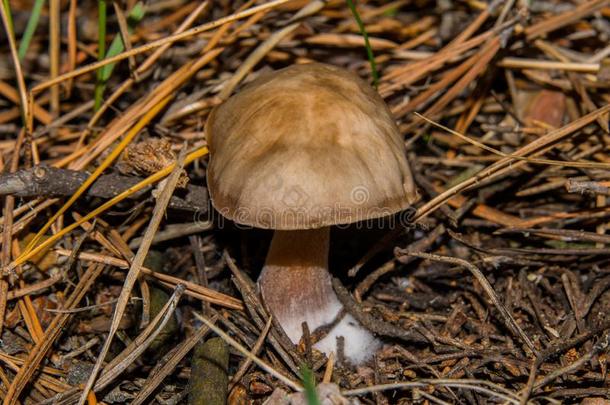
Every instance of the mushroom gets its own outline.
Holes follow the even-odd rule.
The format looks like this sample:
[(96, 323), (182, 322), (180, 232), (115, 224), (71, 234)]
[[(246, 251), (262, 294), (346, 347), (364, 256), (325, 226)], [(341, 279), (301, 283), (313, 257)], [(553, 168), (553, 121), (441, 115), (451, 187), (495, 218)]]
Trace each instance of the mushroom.
[[(331, 324), (340, 313), (342, 306), (332, 288), (328, 266), (330, 226), (380, 218), (403, 210), (415, 202), (416, 192), (405, 154), (404, 143), (389, 110), (379, 95), (356, 75), (332, 65), (312, 63), (292, 66), (260, 77), (212, 111), (206, 125), (206, 136), (210, 152), (207, 179), (212, 204), (223, 216), (239, 224), (275, 230), (258, 285), (264, 302), (292, 341), (298, 343), (302, 335), (302, 323), (306, 321), (310, 331)], [(379, 346), (379, 341), (350, 315), (344, 315), (314, 347), (327, 354), (337, 351), (337, 337), (344, 336), (344, 356), (354, 365), (366, 361)]]

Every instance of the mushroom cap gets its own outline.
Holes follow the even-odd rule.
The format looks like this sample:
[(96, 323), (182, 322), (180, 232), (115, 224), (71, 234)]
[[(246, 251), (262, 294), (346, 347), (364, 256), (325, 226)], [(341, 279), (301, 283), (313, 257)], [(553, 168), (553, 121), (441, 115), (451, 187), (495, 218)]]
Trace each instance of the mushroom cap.
[(391, 113), (378, 93), (356, 75), (332, 65), (313, 63), (288, 67), (258, 78), (212, 111), (206, 125), (206, 136), (210, 152), (207, 180), (213, 206), (224, 216), (239, 224), (261, 228), (288, 230), (316, 228), (383, 217), (405, 209), (416, 200), (416, 192), (406, 157), (404, 143)]

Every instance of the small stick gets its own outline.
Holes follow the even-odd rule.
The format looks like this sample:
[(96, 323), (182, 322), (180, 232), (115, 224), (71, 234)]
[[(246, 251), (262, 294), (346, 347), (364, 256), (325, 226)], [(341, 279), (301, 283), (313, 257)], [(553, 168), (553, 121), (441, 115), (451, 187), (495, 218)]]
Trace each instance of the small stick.
[(329, 383), (331, 380), (334, 368), (334, 364), (335, 360), (334, 353), (331, 352), (328, 357), (328, 359), (322, 382), (325, 383)]

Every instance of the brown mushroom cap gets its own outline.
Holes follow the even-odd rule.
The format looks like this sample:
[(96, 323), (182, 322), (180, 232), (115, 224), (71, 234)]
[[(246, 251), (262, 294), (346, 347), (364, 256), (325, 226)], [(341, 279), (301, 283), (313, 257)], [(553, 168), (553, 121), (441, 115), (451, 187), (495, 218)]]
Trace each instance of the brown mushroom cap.
[(316, 228), (381, 217), (406, 209), (415, 199), (415, 188), (405, 154), (404, 143), (390, 112), (378, 93), (357, 76), (340, 68), (329, 65), (315, 63), (289, 67), (260, 77), (213, 110), (206, 126), (206, 135), (211, 155), (207, 175), (208, 185), (213, 205), (221, 214), (237, 223), (256, 227), (287, 230)]

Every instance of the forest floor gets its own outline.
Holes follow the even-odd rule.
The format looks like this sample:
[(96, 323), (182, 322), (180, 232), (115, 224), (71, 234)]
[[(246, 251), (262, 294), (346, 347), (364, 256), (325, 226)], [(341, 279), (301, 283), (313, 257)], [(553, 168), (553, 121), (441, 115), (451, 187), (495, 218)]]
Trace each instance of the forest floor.
[[(304, 385), (308, 394), (322, 382), (335, 384), (335, 399), (309, 397), (308, 403), (408, 404), (412, 403), (511, 404), (575, 403), (610, 404), (610, 131), (610, 0), (505, 0), (287, 1), (228, 1), (154, 0), (147, 1), (3, 0), (0, 45), (0, 191), (3, 197), (0, 296), (0, 397), (5, 404), (76, 403), (216, 404), (287, 403), (286, 394)], [(341, 282), (349, 313), (367, 314), (368, 326), (386, 343), (371, 363), (359, 367), (312, 352), (310, 341), (296, 347), (281, 337), (260, 302), (254, 283), (264, 262), (272, 232), (238, 227), (220, 219), (210, 206), (205, 177), (208, 158), (204, 128), (210, 110), (257, 76), (283, 67), (316, 61), (344, 67), (377, 88), (399, 124), (419, 196), (408, 223), (391, 221), (375, 229), (332, 229), (330, 269)]]

